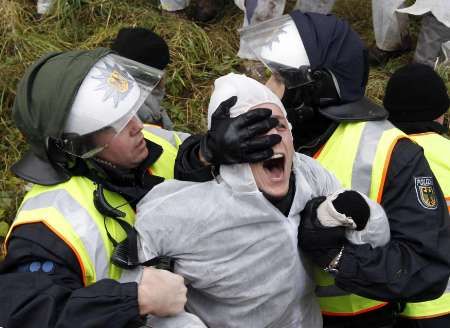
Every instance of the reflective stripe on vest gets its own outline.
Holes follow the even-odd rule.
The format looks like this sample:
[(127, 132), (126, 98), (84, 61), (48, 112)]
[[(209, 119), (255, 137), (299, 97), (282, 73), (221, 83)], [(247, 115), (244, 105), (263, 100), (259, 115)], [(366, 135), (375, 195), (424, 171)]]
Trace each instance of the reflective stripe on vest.
[(166, 130), (154, 125), (148, 125), (144, 125), (143, 133), (145, 138), (162, 146), (164, 151), (160, 156), (157, 161), (157, 165), (153, 165), (149, 168), (150, 174), (162, 177), (166, 179), (173, 179), (174, 175), (174, 166), (179, 146), (183, 142), (176, 132)]
[[(103, 217), (96, 209), (93, 203), (93, 193), (96, 187), (92, 181), (84, 177), (72, 177), (69, 181), (53, 186), (34, 185), (26, 195), (5, 240), (5, 249), (13, 229), (20, 225), (40, 222), (44, 224), (66, 243), (78, 260), (82, 273), (83, 282), (86, 286), (104, 278), (119, 279), (121, 275), (121, 269), (110, 262), (113, 246), (107, 235), (105, 224), (111, 236), (118, 242), (122, 241), (126, 235), (121, 226), (113, 219)], [(156, 135), (153, 128), (143, 133), (146, 138), (162, 146), (163, 152), (156, 162), (150, 168), (152, 172), (157, 172), (157, 175), (168, 179), (173, 178), (173, 168), (178, 146), (181, 141), (177, 135), (172, 135), (172, 139), (166, 140), (161, 134)], [(124, 220), (133, 225), (135, 218), (134, 210), (129, 206), (127, 201), (117, 193), (104, 190), (104, 195), (108, 203), (126, 213)]]
[[(450, 140), (447, 139), (435, 133), (423, 133), (425, 134), (409, 135), (412, 139), (424, 148), (425, 156), (434, 174), (437, 179), (446, 199), (449, 212), (450, 214), (450, 164), (449, 160), (450, 148)], [(399, 315), (413, 319), (422, 319), (442, 316), (450, 313), (450, 280), (443, 295), (437, 299), (425, 302), (407, 303), (403, 312)]]
[[(78, 261), (83, 274), (83, 281), (86, 286), (104, 278), (120, 279), (121, 270), (110, 262), (113, 246), (109, 240), (104, 226), (105, 222), (112, 237), (118, 241), (123, 240), (126, 236), (119, 224), (111, 219), (106, 219), (97, 211), (93, 203), (93, 193), (96, 187), (92, 181), (84, 177), (72, 177), (69, 181), (53, 186), (34, 185), (26, 195), (9, 232), (19, 225), (40, 222), (44, 224), (64, 241), (74, 253)], [(104, 194), (108, 203), (126, 213), (125, 219), (130, 225), (134, 223), (134, 212), (125, 199), (118, 194), (105, 190)]]
[[(351, 188), (359, 191), (367, 195), (372, 199), (380, 202), (386, 173), (390, 160), (392, 149), (400, 138), (407, 136), (387, 121), (372, 121), (374, 122), (341, 123), (320, 152), (315, 157), (322, 165), (333, 173), (345, 188)], [(356, 315), (377, 309), (386, 305), (387, 303), (369, 299), (343, 291), (335, 286), (333, 277), (319, 268), (315, 268), (314, 277), (317, 284), (316, 295), (318, 296), (322, 312), (327, 315), (340, 316)]]
[(450, 199), (450, 140), (436, 133), (423, 133), (409, 136), (422, 147), (423, 147), (425, 156), (433, 172), (437, 179), (447, 201), (447, 206), (449, 205)]

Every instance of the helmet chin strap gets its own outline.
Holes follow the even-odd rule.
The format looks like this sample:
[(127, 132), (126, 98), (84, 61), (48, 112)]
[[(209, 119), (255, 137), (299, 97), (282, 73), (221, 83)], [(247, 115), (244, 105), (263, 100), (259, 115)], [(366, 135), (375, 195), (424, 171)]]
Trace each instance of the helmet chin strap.
[(73, 175), (79, 170), (75, 169), (78, 167), (79, 159), (75, 156), (65, 151), (61, 145), (62, 141), (61, 139), (49, 137), (47, 140), (47, 154), (50, 161), (52, 165), (62, 169), (68, 173), (68, 174)]

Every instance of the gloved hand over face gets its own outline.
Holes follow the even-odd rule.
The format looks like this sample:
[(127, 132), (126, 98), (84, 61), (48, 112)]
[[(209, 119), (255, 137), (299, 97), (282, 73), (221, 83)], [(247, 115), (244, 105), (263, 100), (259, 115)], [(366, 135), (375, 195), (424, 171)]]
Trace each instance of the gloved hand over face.
[(281, 141), (280, 135), (263, 135), (278, 125), (278, 119), (271, 117), (271, 109), (260, 108), (254, 109), (233, 118), (230, 117), (230, 110), (237, 101), (237, 97), (234, 96), (222, 102), (211, 117), (211, 127), (204, 137), (202, 137), (200, 145), (200, 153), (207, 162), (214, 164), (231, 164), (263, 161), (273, 155), (272, 147)]
[(301, 214), (302, 219), (299, 227), (298, 240), (300, 248), (318, 265), (323, 268), (327, 267), (330, 262), (335, 258), (346, 240), (345, 233), (345, 228), (360, 230), (364, 229), (370, 217), (370, 210), (368, 205), (363, 197), (358, 192), (350, 190), (340, 190), (327, 197), (320, 197), (314, 198), (308, 202)]

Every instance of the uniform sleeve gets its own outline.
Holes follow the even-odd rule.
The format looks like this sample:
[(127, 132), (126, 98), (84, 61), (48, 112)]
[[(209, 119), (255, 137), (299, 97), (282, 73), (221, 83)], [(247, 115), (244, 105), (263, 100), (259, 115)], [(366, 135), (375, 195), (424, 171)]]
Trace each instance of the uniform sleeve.
[(105, 279), (93, 284), (88, 287), (84, 287), (80, 278), (80, 269), (73, 254), (62, 241), (41, 224), (31, 224), (16, 228), (8, 246), (8, 254), (0, 269), (0, 327), (16, 328), (39, 327), (140, 327), (143, 321), (139, 316), (137, 298), (137, 283), (122, 284), (110, 279)]
[(439, 297), (446, 288), (450, 272), (450, 238), (448, 213), (441, 190), (424, 156), (421, 148), (409, 141), (403, 139), (395, 146), (389, 168), (381, 204), (382, 204), (388, 218), (391, 235), (390, 241), (383, 247), (373, 248), (368, 245), (360, 245), (346, 244), (336, 279), (336, 285), (343, 289), (369, 298), (387, 301), (424, 301)]
[(201, 135), (192, 135), (184, 140), (180, 146), (178, 152), (175, 164), (174, 173), (175, 179), (186, 181), (202, 182), (211, 181), (214, 177), (212, 172), (213, 166), (205, 166), (198, 158), (198, 153), (200, 145)]

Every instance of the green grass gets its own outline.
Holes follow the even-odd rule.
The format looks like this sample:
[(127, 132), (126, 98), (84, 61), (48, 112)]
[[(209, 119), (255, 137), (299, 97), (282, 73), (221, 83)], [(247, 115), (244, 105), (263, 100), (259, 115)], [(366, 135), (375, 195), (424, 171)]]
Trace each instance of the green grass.
[[(102, 46), (109, 46), (120, 28), (126, 26), (144, 26), (152, 29), (166, 39), (169, 45), (171, 56), (171, 63), (167, 70), (167, 96), (165, 105), (177, 129), (192, 132), (204, 131), (208, 100), (214, 79), (231, 71), (239, 71), (242, 62), (236, 57), (239, 41), (237, 30), (241, 25), (243, 16), (230, 0), (225, 9), (225, 16), (212, 24), (198, 25), (187, 19), (184, 13), (169, 13), (160, 11), (158, 0), (58, 0), (51, 14), (41, 17), (36, 16), (35, 0), (0, 0), (0, 73), (0, 159), (0, 238), (4, 235), (24, 194), (24, 183), (10, 174), (9, 168), (20, 156), (25, 147), (23, 139), (11, 120), (11, 108), (14, 100), (16, 85), (26, 67), (43, 54), (47, 52), (74, 49), (86, 49)], [(334, 10), (336, 14), (347, 19), (360, 34), (367, 44), (373, 43), (370, 1), (350, 0), (339, 0)], [(367, 94), (379, 103), (382, 99), (386, 81), (396, 68), (408, 62), (413, 57), (411, 52), (389, 63), (385, 68), (371, 70)], [(450, 88), (450, 71), (441, 69), (440, 72)], [(417, 20), (413, 20), (412, 29), (417, 34)], [(288, 2), (288, 8), (293, 7), (294, 1)]]

